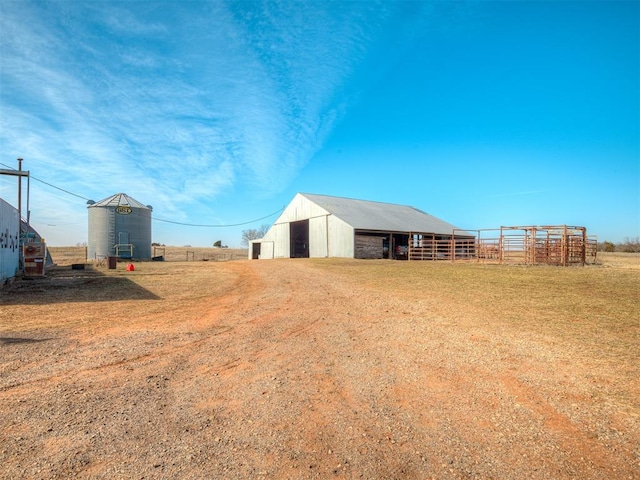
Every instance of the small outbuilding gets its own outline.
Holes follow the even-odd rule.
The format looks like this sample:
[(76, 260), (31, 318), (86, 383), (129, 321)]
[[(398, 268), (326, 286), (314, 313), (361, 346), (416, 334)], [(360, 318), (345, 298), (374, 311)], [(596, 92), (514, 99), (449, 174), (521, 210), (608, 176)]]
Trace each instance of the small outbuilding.
[(298, 193), (267, 232), (262, 239), (252, 241), (249, 246), (249, 259), (334, 257), (368, 259), (409, 259), (409, 246), (417, 242), (449, 245), (456, 227), (451, 224), (413, 207), (401, 205), (314, 194)]

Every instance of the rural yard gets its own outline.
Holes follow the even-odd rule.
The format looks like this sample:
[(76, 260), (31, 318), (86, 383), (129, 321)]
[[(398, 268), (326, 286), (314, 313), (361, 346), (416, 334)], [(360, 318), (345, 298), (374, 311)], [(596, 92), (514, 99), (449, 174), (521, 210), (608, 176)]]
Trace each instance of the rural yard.
[(0, 479), (104, 478), (169, 479), (296, 479), (319, 478), (417, 479), (640, 479), (640, 255), (601, 255), (601, 265), (565, 268), (374, 260), (317, 259), (135, 262), (135, 271), (87, 264), (85, 269), (71, 269), (71, 263), (82, 262), (82, 249), (51, 249), (56, 265), (45, 278), (20, 279), (0, 289)]

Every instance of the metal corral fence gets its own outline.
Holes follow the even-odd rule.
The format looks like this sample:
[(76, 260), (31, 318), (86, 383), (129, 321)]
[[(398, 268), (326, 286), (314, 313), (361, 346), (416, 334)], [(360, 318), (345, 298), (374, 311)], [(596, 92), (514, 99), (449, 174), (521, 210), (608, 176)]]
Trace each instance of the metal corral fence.
[(408, 248), (408, 260), (430, 260), (473, 261), (485, 263), (503, 263), (533, 265), (538, 264), (563, 266), (592, 264), (597, 261), (597, 237), (588, 235), (585, 227), (559, 225), (561, 226), (503, 226), (498, 229), (466, 230), (455, 229), (451, 236), (422, 233), (411, 233)]

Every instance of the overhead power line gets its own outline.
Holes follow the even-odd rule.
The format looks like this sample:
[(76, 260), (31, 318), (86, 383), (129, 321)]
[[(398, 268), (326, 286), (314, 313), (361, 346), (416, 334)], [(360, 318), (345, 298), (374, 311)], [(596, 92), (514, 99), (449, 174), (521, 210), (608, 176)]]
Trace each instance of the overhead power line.
[[(80, 195), (74, 193), (64, 189), (56, 186), (43, 180), (37, 178), (32, 175), (29, 175), (31, 179), (39, 182), (49, 186), (55, 189), (59, 190), (68, 194), (82, 199), (88, 201), (89, 199)], [(12, 170), (16, 170), (16, 169), (5, 164), (4, 163), (0, 163), (0, 165), (2, 165)]]
[(275, 211), (270, 214), (260, 218), (245, 222), (240, 223), (223, 225), (205, 224), (195, 224), (185, 223), (167, 220), (162, 219), (154, 217), (151, 218), (157, 221), (174, 224), (186, 226), (199, 227), (232, 227), (245, 225), (257, 222), (258, 221), (263, 220), (279, 213), (284, 210), (285, 206)]
[[(222, 224), (198, 224), (186, 223), (162, 219), (156, 217), (152, 217), (152, 220), (173, 224), (193, 227), (216, 228), (220, 228), (241, 226), (257, 222), (263, 220), (279, 213), (284, 210), (285, 205), (277, 210), (263, 217), (249, 221), (232, 224), (220, 225)], [(89, 202), (90, 199), (74, 193), (37, 178), (30, 175), (30, 178), (58, 190)], [(0, 162), (0, 165), (4, 166), (12, 170), (16, 170), (15, 168)]]

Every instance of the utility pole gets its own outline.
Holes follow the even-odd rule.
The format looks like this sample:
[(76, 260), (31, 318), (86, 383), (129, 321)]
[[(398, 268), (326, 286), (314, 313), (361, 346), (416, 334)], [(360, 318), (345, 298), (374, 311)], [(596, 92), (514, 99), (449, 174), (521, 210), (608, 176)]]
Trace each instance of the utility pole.
[(18, 216), (19, 214), (21, 221), (22, 219), (22, 177), (20, 176), (20, 172), (22, 172), (22, 160), (20, 157), (18, 160)]
[(22, 212), (21, 205), (22, 207), (22, 179), (21, 175), (23, 158), (18, 158), (18, 199), (19, 227), (18, 231), (20, 235), (21, 230)]
[(29, 177), (29, 171), (22, 171), (22, 158), (18, 158), (18, 170), (10, 169), (12, 170), (4, 169), (0, 169), (0, 175), (18, 176), (18, 231), (18, 237), (17, 241), (20, 254), (20, 261), (22, 261), (22, 250), (21, 246), (22, 242), (21, 236), (22, 212), (21, 208), (22, 204), (22, 184), (21, 186), (22, 177)]
[(29, 171), (22, 171), (22, 158), (18, 158), (18, 170), (12, 169), (0, 169), (0, 175), (17, 176), (18, 178), (18, 205), (19, 219), (21, 222), (21, 215), (22, 193), (22, 188), (21, 183), (22, 177), (29, 177)]

